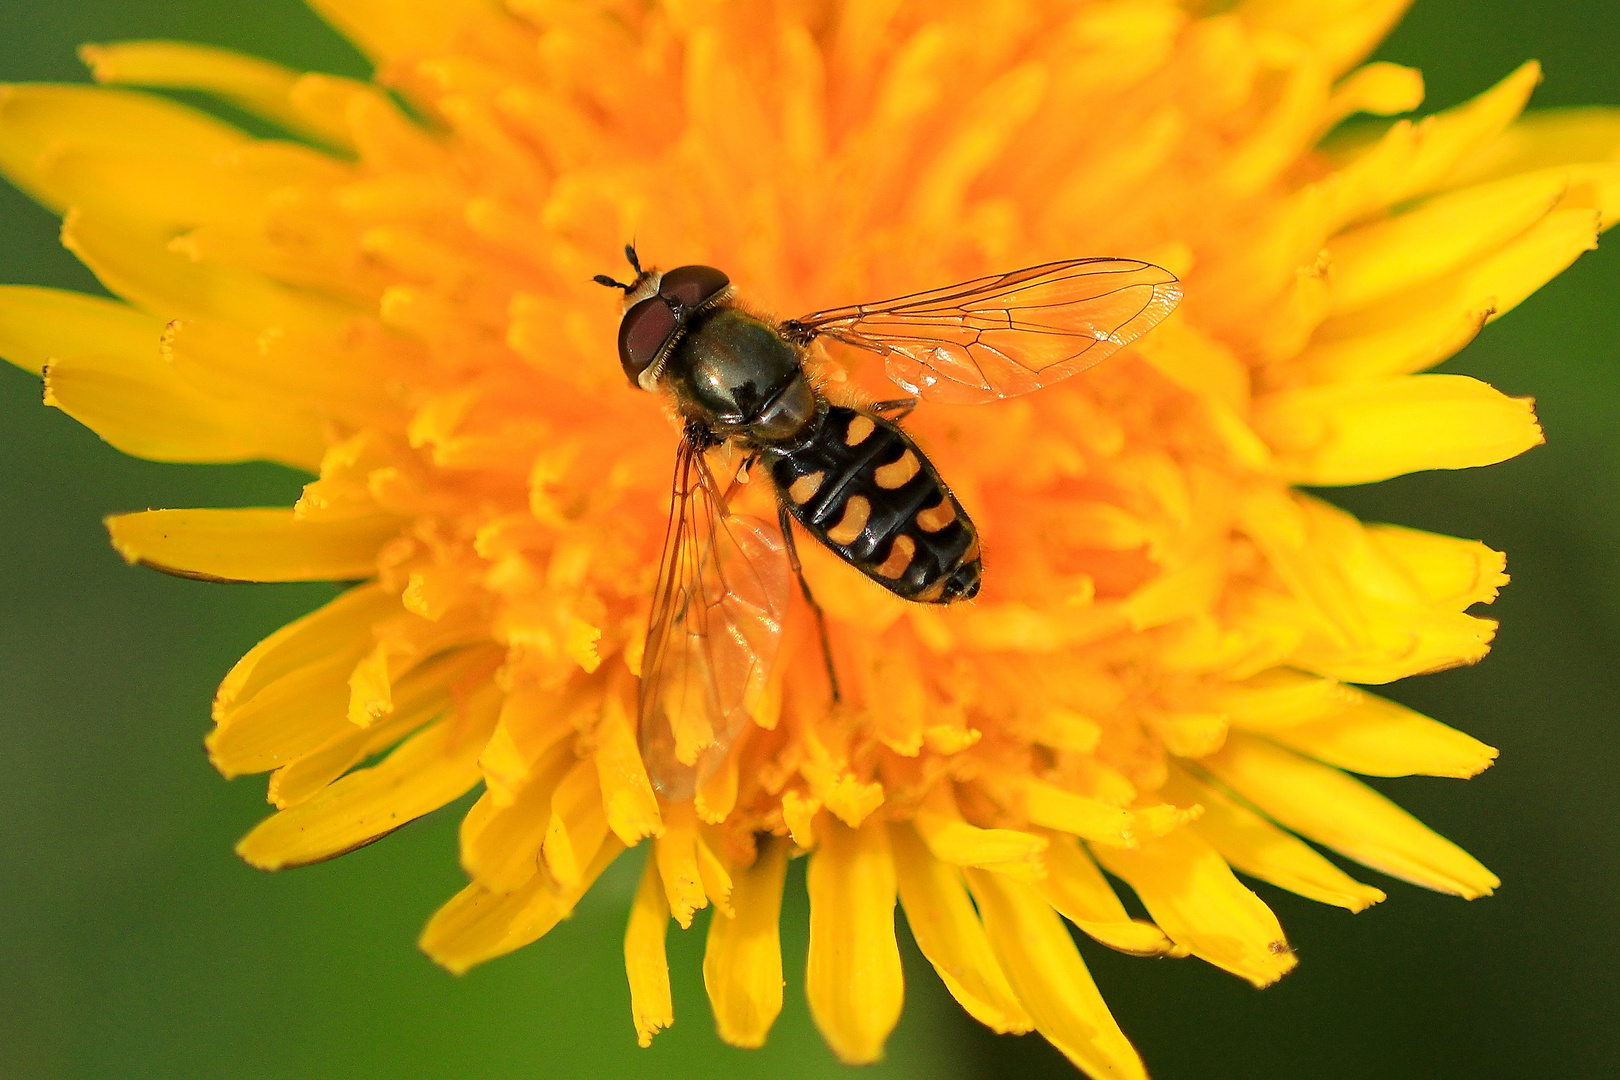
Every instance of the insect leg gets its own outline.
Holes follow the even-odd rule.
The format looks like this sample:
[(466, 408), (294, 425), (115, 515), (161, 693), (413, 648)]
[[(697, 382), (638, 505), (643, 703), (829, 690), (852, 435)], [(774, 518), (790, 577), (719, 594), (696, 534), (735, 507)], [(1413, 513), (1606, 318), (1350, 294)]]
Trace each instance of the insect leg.
[(903, 419), (918, 405), (918, 399), (913, 397), (876, 402), (870, 407), (873, 412), (888, 419), (898, 421)]
[(790, 564), (799, 582), (803, 596), (815, 615), (833, 702), (840, 702), (841, 696), (830, 647), (830, 641), (823, 612), (813, 595), (803, 573), (793, 536), (791, 519), (785, 503), (779, 503), (779, 519)]

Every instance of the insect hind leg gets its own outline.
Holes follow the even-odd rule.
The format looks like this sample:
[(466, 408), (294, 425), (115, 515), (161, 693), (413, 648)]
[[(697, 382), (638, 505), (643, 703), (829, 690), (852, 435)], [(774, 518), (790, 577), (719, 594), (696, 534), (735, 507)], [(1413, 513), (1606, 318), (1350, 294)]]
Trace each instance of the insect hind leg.
[(823, 611), (813, 595), (803, 572), (793, 535), (791, 518), (785, 504), (779, 502), (779, 519), (790, 564), (798, 580), (802, 594), (815, 616), (832, 698), (834, 703), (841, 702), (841, 695), (830, 646), (830, 640)]

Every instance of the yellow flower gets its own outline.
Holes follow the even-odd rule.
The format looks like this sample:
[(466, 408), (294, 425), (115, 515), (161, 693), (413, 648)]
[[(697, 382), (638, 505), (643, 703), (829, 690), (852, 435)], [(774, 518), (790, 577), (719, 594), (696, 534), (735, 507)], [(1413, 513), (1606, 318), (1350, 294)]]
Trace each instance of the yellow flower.
[[(268, 771), (275, 812), (240, 843), (242, 857), (265, 869), (311, 862), (363, 845), (483, 784), (460, 832), (469, 885), (432, 917), (421, 945), (454, 972), (532, 942), (557, 924), (626, 845), (648, 849), (624, 949), (640, 1041), (673, 1022), (664, 940), (712, 904), (704, 977), (722, 1038), (760, 1045), (783, 1003), (778, 916), (787, 860), (808, 852), (811, 913), (807, 993), (814, 1020), (843, 1060), (875, 1060), (902, 1007), (894, 905), (962, 1007), (997, 1031), (1037, 1030), (1092, 1076), (1143, 1076), (1062, 922), (1126, 953), (1199, 957), (1263, 987), (1295, 966), (1283, 929), (1233, 870), (1353, 912), (1382, 899), (1304, 841), (1430, 889), (1480, 897), (1496, 876), (1349, 774), (1472, 776), (1496, 753), (1465, 735), (1358, 688), (1481, 659), (1495, 624), (1466, 612), (1505, 584), (1504, 557), (1478, 543), (1358, 520), (1294, 486), (1361, 484), (1416, 470), (1490, 465), (1542, 441), (1529, 402), (1431, 368), (1573, 261), (1620, 215), (1620, 116), (1602, 109), (1519, 117), (1539, 74), (1532, 63), (1469, 103), (1434, 117), (1337, 128), (1348, 116), (1412, 111), (1423, 95), (1417, 71), (1361, 61), (1404, 8), (1400, 0), (1247, 0), (1208, 17), (1166, 0), (729, 4), (713, 0), (315, 0), (377, 63), (378, 85), (295, 71), (213, 48), (146, 41), (84, 50), (99, 81), (203, 91), (274, 123), (302, 141), (259, 139), (163, 97), (101, 87), (9, 86), (0, 98), (0, 169), (65, 219), (63, 239), (121, 302), (15, 285), (0, 291), (0, 354), (44, 375), (46, 399), (127, 452), (163, 461), (275, 460), (319, 474), (292, 509), (148, 511), (108, 522), (127, 559), (206, 579), (364, 581), (250, 651), (220, 685), (208, 749), (226, 775)], [(846, 700), (831, 705), (808, 610), (798, 606), (754, 723), (689, 803), (658, 798), (636, 748), (635, 693), (677, 434), (657, 396), (627, 390), (613, 354), (618, 305), (592, 282), (630, 237), (659, 265), (720, 265), (752, 301), (789, 315), (1080, 254), (1148, 258), (1185, 279), (1183, 309), (1129, 352), (1056, 388), (978, 410), (924, 405), (907, 422), (982, 528), (987, 578), (978, 601), (942, 609), (905, 605), (806, 542), (806, 572), (827, 612)], [(838, 350), (822, 357), (835, 389), (881, 394), (871, 366)], [(1103, 870), (1133, 888), (1153, 921), (1131, 919)]]

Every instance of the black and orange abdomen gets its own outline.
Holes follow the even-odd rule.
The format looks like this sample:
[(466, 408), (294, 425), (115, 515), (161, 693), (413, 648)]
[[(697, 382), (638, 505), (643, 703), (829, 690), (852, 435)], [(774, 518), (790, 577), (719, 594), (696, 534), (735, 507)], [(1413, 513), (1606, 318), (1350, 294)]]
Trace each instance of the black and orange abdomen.
[(790, 450), (766, 449), (761, 453), (783, 505), (810, 534), (870, 578), (905, 599), (928, 603), (946, 603), (971, 598), (980, 590), (981, 564), (976, 530), (931, 463), (911, 439), (893, 422), (834, 404), (818, 418), (809, 437)]

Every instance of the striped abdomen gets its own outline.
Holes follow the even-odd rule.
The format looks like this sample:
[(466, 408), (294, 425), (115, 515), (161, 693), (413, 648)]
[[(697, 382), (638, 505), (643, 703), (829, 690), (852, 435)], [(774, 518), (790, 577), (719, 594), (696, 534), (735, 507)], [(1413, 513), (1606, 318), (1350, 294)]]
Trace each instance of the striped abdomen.
[(892, 422), (840, 406), (829, 406), (809, 439), (791, 451), (766, 450), (763, 454), (781, 501), (809, 533), (870, 578), (904, 598), (929, 604), (972, 598), (979, 590), (981, 570), (977, 532), (930, 462), (904, 432)]

